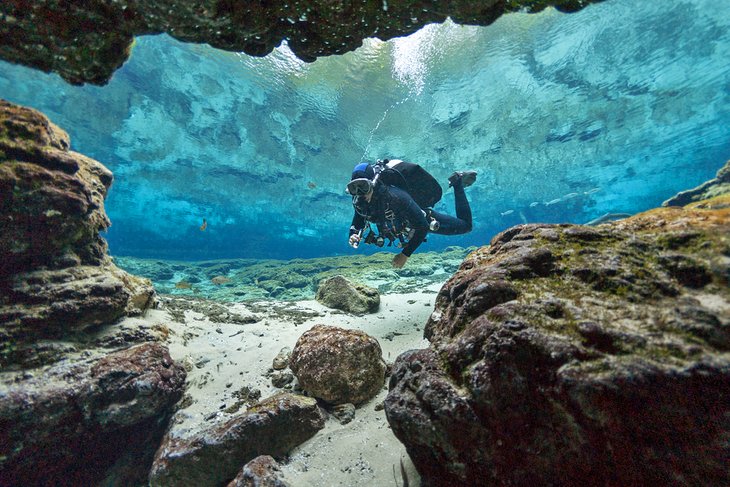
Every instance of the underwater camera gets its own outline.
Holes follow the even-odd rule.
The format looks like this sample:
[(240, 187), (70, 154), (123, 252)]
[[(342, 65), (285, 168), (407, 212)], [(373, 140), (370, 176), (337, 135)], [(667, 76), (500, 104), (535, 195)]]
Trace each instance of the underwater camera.
[(378, 235), (376, 236), (373, 231), (369, 232), (365, 240), (366, 245), (367, 244), (374, 244), (379, 247), (383, 247), (384, 243), (384, 239), (382, 236)]

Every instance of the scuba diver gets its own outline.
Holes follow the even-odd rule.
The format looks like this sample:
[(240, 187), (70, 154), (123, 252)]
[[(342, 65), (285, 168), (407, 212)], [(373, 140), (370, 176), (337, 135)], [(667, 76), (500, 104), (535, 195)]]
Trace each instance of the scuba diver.
[(347, 186), (347, 192), (351, 195), (355, 212), (349, 232), (349, 245), (357, 249), (361, 241), (382, 247), (388, 238), (390, 247), (395, 241), (403, 250), (392, 259), (393, 268), (402, 268), (410, 256), (425, 239), (428, 232), (444, 235), (455, 235), (469, 233), (472, 229), (472, 215), (464, 189), (474, 183), (478, 174), (474, 171), (454, 172), (448, 179), (450, 187), (454, 187), (456, 217), (435, 211), (431, 208), (441, 197), (441, 188), (437, 181), (419, 165), (398, 160), (380, 160), (374, 165), (362, 162), (354, 167), (351, 179)]

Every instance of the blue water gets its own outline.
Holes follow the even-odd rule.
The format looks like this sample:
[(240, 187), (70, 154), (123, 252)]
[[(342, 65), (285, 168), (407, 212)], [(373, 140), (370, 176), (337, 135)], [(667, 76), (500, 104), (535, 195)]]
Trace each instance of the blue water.
[[(550, 10), (534, 15), (511, 13), (487, 28), (447, 24), (429, 26), (411, 36), (386, 43), (370, 39), (356, 52), (303, 64), (284, 47), (266, 58), (254, 58), (198, 45), (183, 45), (166, 36), (139, 37), (129, 60), (105, 87), (66, 85), (59, 77), (0, 62), (0, 97), (39, 109), (70, 134), (73, 149), (101, 161), (116, 174), (105, 206), (113, 225), (106, 235), (112, 254), (189, 260), (242, 257), (292, 258), (371, 252), (378, 249), (351, 250), (346, 243), (352, 210), (344, 188), (352, 167), (359, 161), (387, 157), (419, 162), (444, 183), (454, 169), (478, 169), (479, 181), (467, 190), (475, 218), (474, 232), (462, 237), (431, 236), (422, 249), (486, 244), (496, 232), (521, 222), (586, 222), (606, 213), (633, 213), (654, 207), (673, 194), (709, 179), (730, 156), (730, 2), (713, 0), (666, 0), (659, 2), (612, 0), (569, 15)], [(448, 190), (437, 210), (453, 212), (453, 194)]]

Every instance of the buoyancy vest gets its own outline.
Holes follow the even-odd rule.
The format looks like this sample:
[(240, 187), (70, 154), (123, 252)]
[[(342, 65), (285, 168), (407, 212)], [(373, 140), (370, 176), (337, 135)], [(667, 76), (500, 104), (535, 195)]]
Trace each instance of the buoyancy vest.
[(442, 198), (442, 188), (436, 179), (422, 167), (417, 164), (395, 159), (390, 160), (385, 159), (383, 160), (378, 160), (373, 167), (379, 181), (388, 185), (395, 186), (407, 192), (422, 209), (431, 208)]

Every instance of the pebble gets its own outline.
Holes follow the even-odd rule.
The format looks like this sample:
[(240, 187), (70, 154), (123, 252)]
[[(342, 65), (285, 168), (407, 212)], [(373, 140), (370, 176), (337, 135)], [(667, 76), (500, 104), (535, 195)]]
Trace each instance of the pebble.
[(272, 366), (274, 370), (281, 370), (286, 369), (289, 365), (289, 361), (291, 354), (291, 349), (288, 347), (283, 347), (277, 355), (273, 360)]

